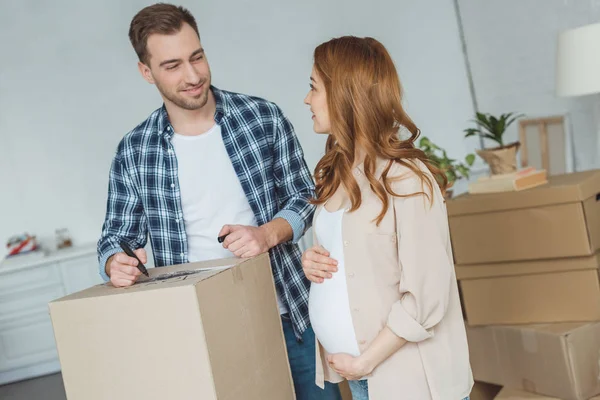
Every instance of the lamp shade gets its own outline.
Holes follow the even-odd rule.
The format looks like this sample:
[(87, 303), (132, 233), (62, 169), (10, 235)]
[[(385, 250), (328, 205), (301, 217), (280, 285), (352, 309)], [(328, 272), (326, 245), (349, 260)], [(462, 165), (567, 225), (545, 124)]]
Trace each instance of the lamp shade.
[(573, 96), (591, 94), (600, 92), (600, 23), (596, 23), (560, 33), (558, 39), (556, 71), (556, 92), (558, 96)]

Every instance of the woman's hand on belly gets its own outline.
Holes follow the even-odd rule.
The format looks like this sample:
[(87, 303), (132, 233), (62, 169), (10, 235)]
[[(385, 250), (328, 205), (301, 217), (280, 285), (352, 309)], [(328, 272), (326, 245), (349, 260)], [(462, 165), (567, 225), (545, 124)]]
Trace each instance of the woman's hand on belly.
[(360, 380), (372, 373), (373, 369), (362, 357), (355, 357), (348, 354), (339, 353), (337, 354), (329, 355), (327, 360), (331, 368), (342, 377), (348, 380)]
[(331, 253), (321, 246), (314, 246), (303, 253), (302, 260), (303, 271), (308, 280), (315, 283), (323, 283), (325, 279), (329, 279), (333, 277), (332, 273), (337, 272), (337, 261), (329, 257)]

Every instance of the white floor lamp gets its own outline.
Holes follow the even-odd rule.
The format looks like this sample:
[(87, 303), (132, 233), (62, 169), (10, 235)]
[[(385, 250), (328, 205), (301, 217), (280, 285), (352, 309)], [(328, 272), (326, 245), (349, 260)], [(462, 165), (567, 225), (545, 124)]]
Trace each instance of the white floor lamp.
[(596, 140), (596, 167), (600, 168), (600, 96), (597, 95), (600, 91), (600, 22), (578, 28), (565, 31), (560, 33), (558, 38), (556, 72), (556, 95), (566, 97), (596, 94), (597, 97), (594, 109), (594, 117), (597, 129)]

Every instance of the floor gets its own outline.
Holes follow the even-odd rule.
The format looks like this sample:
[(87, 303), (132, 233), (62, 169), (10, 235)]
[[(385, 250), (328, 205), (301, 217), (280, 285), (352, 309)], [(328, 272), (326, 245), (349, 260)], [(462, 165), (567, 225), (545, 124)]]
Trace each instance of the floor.
[(0, 399), (5, 400), (66, 400), (65, 392), (62, 380), (61, 374), (56, 374), (0, 386)]

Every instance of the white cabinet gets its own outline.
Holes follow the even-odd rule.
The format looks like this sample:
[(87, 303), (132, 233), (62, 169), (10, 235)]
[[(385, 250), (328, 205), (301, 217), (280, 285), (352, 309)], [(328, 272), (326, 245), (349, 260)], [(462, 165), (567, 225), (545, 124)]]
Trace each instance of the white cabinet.
[(0, 265), (0, 385), (10, 382), (60, 371), (48, 306), (50, 301), (81, 290), (102, 282), (98, 270), (95, 245), (90, 245), (57, 251), (44, 256), (33, 254), (23, 255), (3, 261)]

